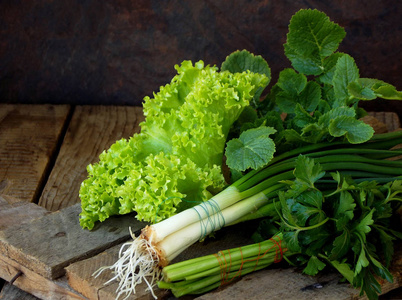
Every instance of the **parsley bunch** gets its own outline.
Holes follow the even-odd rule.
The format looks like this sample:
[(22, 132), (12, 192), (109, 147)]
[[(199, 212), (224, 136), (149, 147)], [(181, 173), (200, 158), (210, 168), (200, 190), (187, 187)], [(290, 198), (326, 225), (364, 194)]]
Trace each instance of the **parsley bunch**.
[(356, 288), (361, 288), (361, 295), (365, 294), (371, 299), (376, 299), (382, 290), (377, 278), (379, 277), (392, 283), (392, 276), (388, 269), (394, 252), (393, 241), (397, 238), (402, 238), (402, 233), (393, 229), (392, 222), (399, 222), (391, 217), (398, 215), (394, 213), (402, 203), (402, 179), (381, 184), (374, 180), (358, 182), (353, 180), (350, 176), (345, 176), (338, 172), (330, 173), (332, 179), (321, 185), (317, 184), (326, 174), (318, 163), (306, 156), (301, 156), (296, 160), (295, 180), (287, 182), (289, 189), (279, 192), (280, 208), (279, 215), (281, 219), (281, 231), (289, 251), (306, 255), (307, 265), (304, 269), (304, 273), (314, 276), (328, 264), (335, 268)]

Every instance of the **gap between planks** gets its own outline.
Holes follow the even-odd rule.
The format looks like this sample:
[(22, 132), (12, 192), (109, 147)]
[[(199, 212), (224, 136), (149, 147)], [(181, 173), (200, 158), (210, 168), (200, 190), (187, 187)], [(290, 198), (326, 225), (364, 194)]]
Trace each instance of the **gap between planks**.
[(130, 138), (134, 133), (139, 132), (139, 125), (144, 119), (141, 107), (97, 106), (77, 106), (72, 117), (63, 140), (61, 147), (53, 168), (47, 181), (42, 194), (39, 200), (39, 205), (51, 211), (55, 211), (75, 204), (80, 202), (79, 195), (79, 190), (81, 182), (87, 177), (87, 173), (86, 169), (89, 164), (97, 162), (101, 153), (105, 150), (109, 149), (111, 145), (121, 138)]
[(69, 114), (70, 105), (22, 105), (0, 104), (0, 194), (11, 196), (23, 201), (30, 202), (36, 202), (46, 179), (46, 174), (49, 170), (51, 157), (55, 153), (60, 136)]

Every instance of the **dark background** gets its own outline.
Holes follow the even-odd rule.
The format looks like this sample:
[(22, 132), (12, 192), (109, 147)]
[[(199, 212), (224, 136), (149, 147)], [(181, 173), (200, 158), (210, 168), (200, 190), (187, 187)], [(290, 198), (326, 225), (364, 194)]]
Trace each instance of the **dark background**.
[[(280, 70), (291, 65), (284, 55), (283, 46), (286, 40), (287, 27), (291, 16), (301, 8), (316, 8), (326, 13), (330, 19), (345, 28), (347, 34), (340, 49), (355, 58), (362, 77), (370, 77), (384, 80), (402, 89), (401, 55), (402, 45), (402, 1), (392, 0), (341, 1), (317, 0), (293, 1), (289, 0), (253, 1), (240, 0), (218, 1), (167, 1), (123, 0), (113, 1), (73, 0), (63, 1), (41, 0), (34, 1), (0, 0), (0, 103), (47, 103), (140, 105), (144, 96), (150, 95), (161, 86), (169, 82), (175, 73), (174, 66), (184, 60), (204, 60), (206, 64), (220, 65), (227, 55), (238, 49), (246, 49), (265, 58), (272, 69), (274, 83)], [(364, 106), (371, 110), (396, 111), (402, 117), (402, 102), (377, 100)]]

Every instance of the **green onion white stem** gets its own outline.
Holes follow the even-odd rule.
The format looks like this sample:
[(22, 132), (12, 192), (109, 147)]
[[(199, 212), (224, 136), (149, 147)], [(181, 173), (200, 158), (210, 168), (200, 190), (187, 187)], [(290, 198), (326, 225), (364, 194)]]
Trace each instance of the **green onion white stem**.
[(161, 275), (161, 268), (166, 266), (183, 251), (196, 242), (203, 239), (209, 234), (221, 228), (241, 221), (275, 213), (274, 206), (269, 206), (277, 196), (277, 192), (284, 189), (286, 185), (280, 182), (294, 179), (293, 171), (296, 157), (301, 154), (316, 157), (316, 161), (320, 163), (324, 171), (333, 172), (349, 172), (354, 174), (356, 179), (362, 178), (400, 176), (401, 164), (394, 161), (390, 162), (386, 159), (402, 154), (399, 150), (388, 151), (390, 148), (402, 142), (402, 131), (398, 132), (376, 135), (367, 143), (356, 145), (352, 145), (347, 142), (325, 143), (306, 146), (276, 156), (264, 168), (250, 172), (208, 201), (186, 210), (161, 222), (148, 226), (143, 229), (139, 237), (133, 237), (133, 241), (125, 244), (118, 260), (113, 266), (102, 268), (99, 272), (107, 268), (112, 269), (116, 275), (112, 278), (119, 281), (118, 296), (134, 294), (136, 285), (145, 281), (151, 291)]

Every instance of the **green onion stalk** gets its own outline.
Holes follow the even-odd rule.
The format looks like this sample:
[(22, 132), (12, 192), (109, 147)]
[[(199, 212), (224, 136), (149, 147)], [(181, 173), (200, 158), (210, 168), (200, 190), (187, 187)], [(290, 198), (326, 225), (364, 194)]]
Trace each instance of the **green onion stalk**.
[(231, 282), (244, 275), (267, 267), (274, 263), (277, 263), (293, 254), (287, 249), (283, 239), (282, 233), (278, 233), (268, 240), (258, 243), (236, 248), (220, 251), (215, 254), (200, 257), (184, 261), (167, 266), (163, 270), (163, 275), (164, 281), (158, 281), (158, 287), (162, 289), (170, 289), (175, 297), (180, 297), (189, 294), (199, 294), (207, 292), (220, 286)]
[[(115, 275), (109, 281), (118, 280), (118, 297), (135, 293), (135, 289), (138, 284), (145, 282), (152, 294), (156, 299), (153, 289), (163, 276), (162, 271), (171, 261), (190, 246), (223, 227), (249, 220), (277, 214), (272, 200), (278, 197), (278, 192), (287, 188), (285, 181), (294, 179), (295, 161), (299, 155), (311, 156), (321, 165), (324, 171), (331, 172), (337, 171), (342, 173), (351, 175), (355, 180), (361, 180), (377, 178), (384, 182), (393, 181), (397, 177), (402, 175), (402, 162), (392, 159), (402, 154), (402, 150), (389, 150), (402, 142), (402, 131), (395, 132), (374, 135), (372, 139), (362, 144), (351, 144), (347, 142), (318, 143), (302, 147), (277, 155), (263, 168), (251, 171), (219, 193), (207, 201), (188, 209), (160, 222), (145, 227), (137, 238), (132, 234), (133, 239), (122, 246), (118, 259), (114, 265), (101, 268), (95, 275), (99, 275), (104, 269), (111, 269)], [(242, 274), (247, 271), (243, 269)]]

